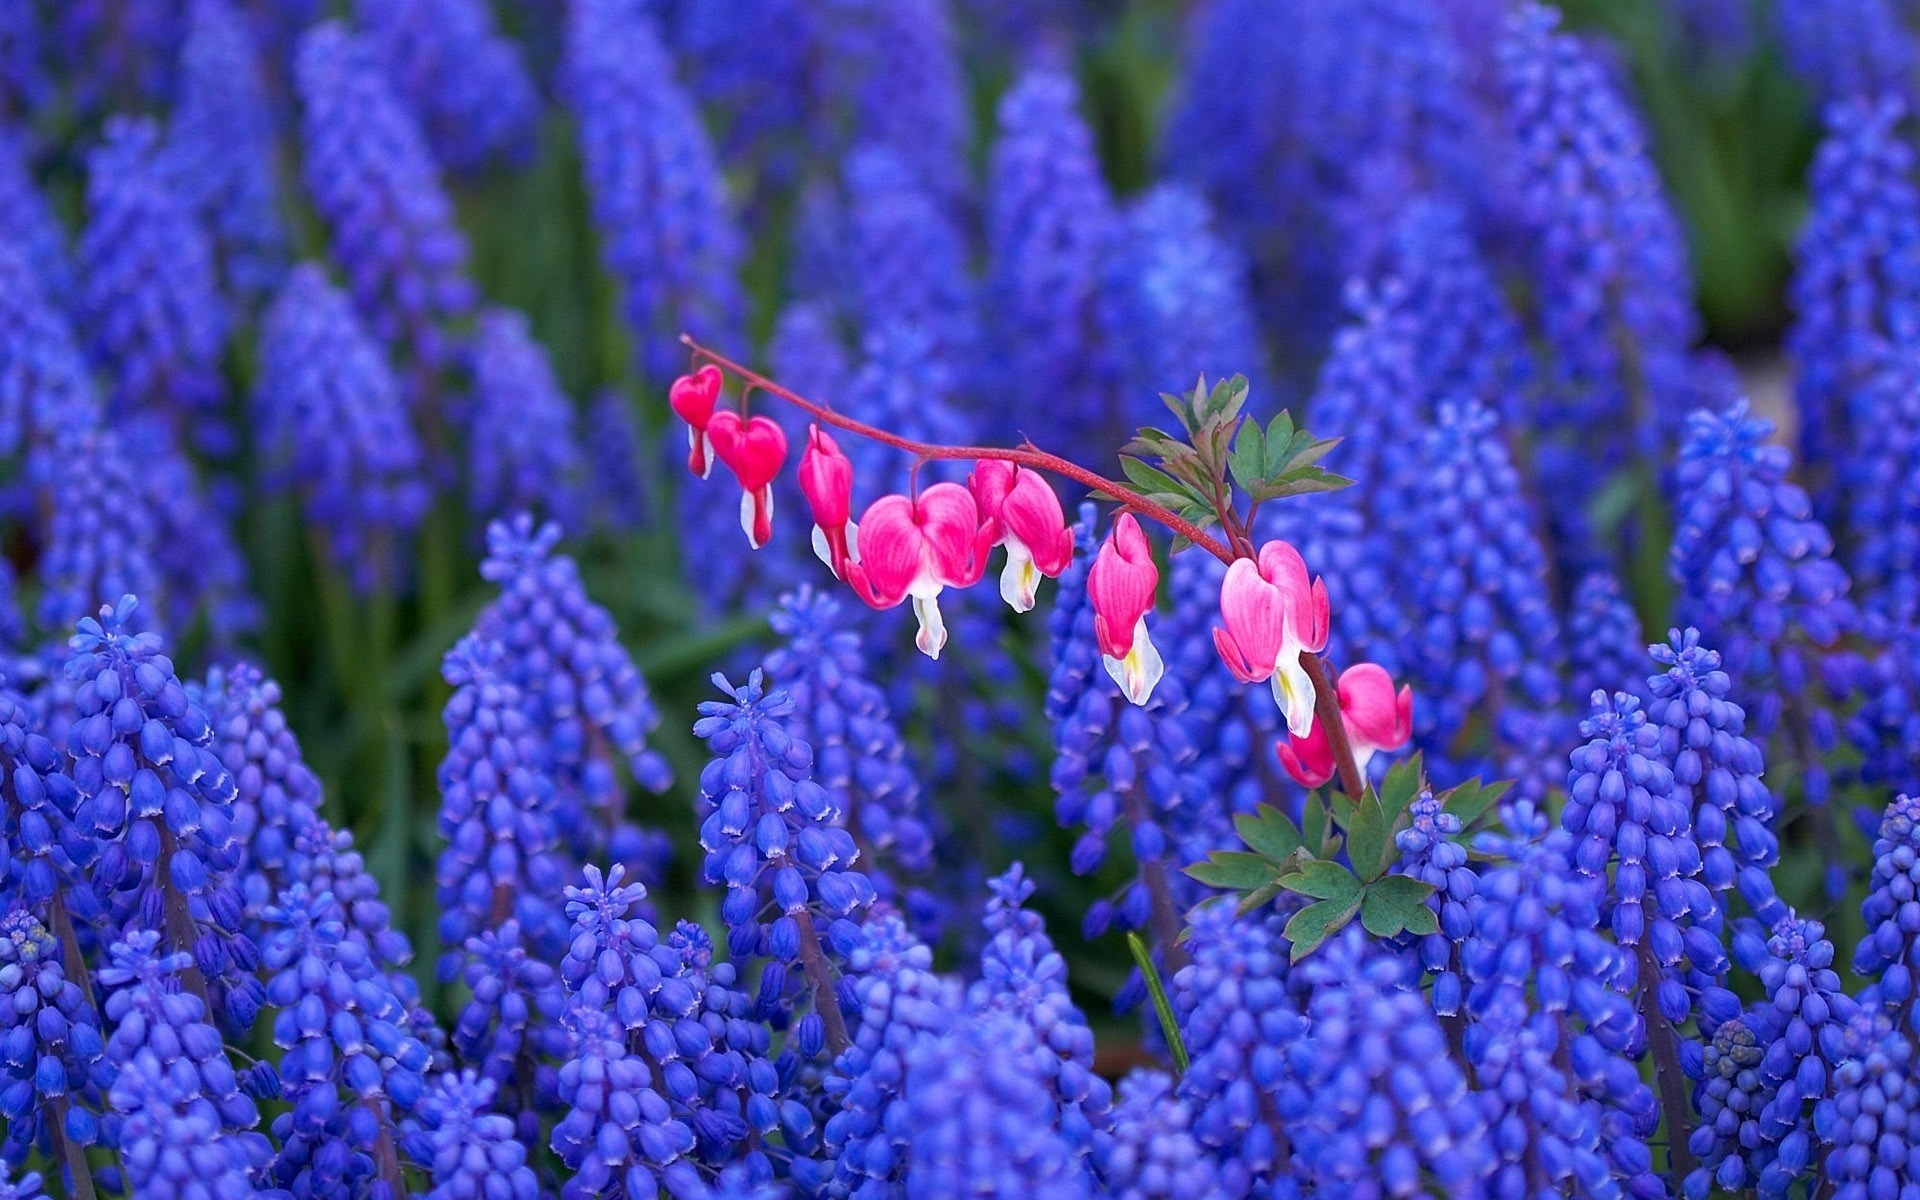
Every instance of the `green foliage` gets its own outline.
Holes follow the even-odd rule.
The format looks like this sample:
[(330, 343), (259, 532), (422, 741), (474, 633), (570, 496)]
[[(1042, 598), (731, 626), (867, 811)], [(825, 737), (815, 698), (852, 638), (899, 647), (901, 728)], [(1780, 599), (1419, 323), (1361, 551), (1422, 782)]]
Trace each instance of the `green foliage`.
[[(1121, 466), (1127, 478), (1149, 501), (1166, 507), (1203, 530), (1212, 526), (1235, 485), (1256, 504), (1273, 499), (1334, 491), (1350, 486), (1353, 481), (1326, 471), (1317, 464), (1340, 440), (1316, 438), (1294, 425), (1291, 415), (1283, 410), (1264, 428), (1244, 415), (1250, 387), (1245, 376), (1236, 375), (1209, 388), (1203, 375), (1190, 394), (1163, 394), (1162, 399), (1180, 422), (1181, 435), (1146, 426), (1122, 449)], [(1174, 550), (1185, 548), (1183, 540), (1175, 542)]]
[[(1318, 792), (1307, 798), (1302, 825), (1269, 804), (1234, 819), (1244, 850), (1216, 851), (1204, 862), (1187, 867), (1187, 874), (1205, 885), (1237, 893), (1241, 913), (1264, 907), (1287, 891), (1313, 901), (1294, 914), (1284, 930), (1296, 962), (1358, 916), (1368, 932), (1380, 937), (1435, 932), (1438, 922), (1426, 902), (1435, 889), (1428, 883), (1390, 872), (1400, 857), (1394, 836), (1410, 824), (1409, 809), (1425, 786), (1421, 756), (1416, 754), (1394, 766), (1377, 789), (1370, 786), (1359, 799), (1337, 794), (1323, 800)], [(1509, 783), (1484, 784), (1477, 778), (1437, 795), (1444, 808), (1469, 825), (1483, 816), (1510, 787)]]
[(1184, 1074), (1188, 1068), (1189, 1058), (1180, 1030), (1158, 969), (1145, 942), (1137, 933), (1128, 932), (1126, 936), (1129, 950), (1144, 979), (1156, 1015), (1178, 1073)]

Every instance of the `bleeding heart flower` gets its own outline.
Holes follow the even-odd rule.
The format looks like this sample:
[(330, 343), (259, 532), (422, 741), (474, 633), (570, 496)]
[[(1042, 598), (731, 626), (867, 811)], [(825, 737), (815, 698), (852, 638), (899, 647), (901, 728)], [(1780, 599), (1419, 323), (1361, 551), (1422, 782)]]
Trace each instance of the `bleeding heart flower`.
[(945, 586), (967, 587), (980, 580), (993, 538), (993, 523), (982, 521), (972, 495), (961, 485), (943, 482), (933, 485), (915, 497), (888, 495), (873, 502), (859, 520), (855, 554), (847, 565), (847, 580), (866, 603), (877, 609), (892, 608), (911, 596), (919, 629), (915, 643), (922, 652), (937, 659), (948, 638), (936, 599)]
[[(1399, 749), (1412, 738), (1412, 688), (1403, 686), (1396, 694), (1390, 673), (1375, 663), (1358, 663), (1343, 671), (1337, 683), (1339, 706), (1357, 769), (1363, 774), (1375, 753)], [(1323, 786), (1336, 772), (1331, 745), (1324, 726), (1317, 724), (1304, 736), (1291, 734), (1276, 747), (1283, 766), (1296, 781), (1309, 788)]]
[(1100, 548), (1088, 576), (1088, 594), (1095, 613), (1095, 632), (1106, 670), (1133, 704), (1145, 705), (1164, 673), (1164, 664), (1147, 631), (1146, 616), (1153, 608), (1159, 574), (1146, 538), (1132, 514), (1123, 512), (1115, 520), (1109, 536)]
[(1315, 693), (1311, 679), (1299, 660), (1302, 652), (1318, 652), (1326, 646), (1330, 613), (1324, 582), (1310, 578), (1304, 560), (1290, 544), (1277, 540), (1264, 544), (1257, 560), (1242, 558), (1232, 563), (1222, 584), (1221, 609), (1226, 627), (1213, 630), (1216, 647), (1231, 673), (1244, 684), (1271, 680), (1273, 693), (1291, 734), (1304, 737), (1313, 725)]
[(688, 426), (690, 471), (704, 479), (709, 475), (712, 463), (712, 449), (707, 431), (724, 384), (724, 377), (720, 368), (708, 363), (691, 374), (680, 376), (670, 387), (669, 404)]
[(816, 555), (840, 578), (847, 578), (846, 566), (853, 558), (859, 528), (850, 519), (853, 466), (829, 434), (814, 425), (809, 428), (808, 439), (802, 454), (798, 472), (800, 484), (815, 521), (812, 538)]
[(1000, 581), (1001, 596), (1017, 612), (1028, 612), (1034, 607), (1040, 577), (1057, 578), (1071, 562), (1073, 543), (1058, 497), (1040, 474), (1000, 459), (980, 461), (967, 482), (983, 517), (996, 525), (996, 543), (1006, 548), (1007, 558)]
[(773, 503), (770, 485), (784, 463), (787, 452), (786, 436), (779, 425), (763, 414), (745, 421), (733, 410), (724, 410), (713, 415), (705, 429), (714, 453), (734, 473), (742, 488), (741, 523), (753, 548), (758, 549), (770, 540)]

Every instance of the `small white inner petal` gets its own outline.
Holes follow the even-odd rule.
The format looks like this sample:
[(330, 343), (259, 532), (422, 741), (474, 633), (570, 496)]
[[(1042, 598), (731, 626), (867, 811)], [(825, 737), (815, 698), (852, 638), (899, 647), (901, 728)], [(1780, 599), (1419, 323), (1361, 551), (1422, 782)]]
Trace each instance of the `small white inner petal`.
[(916, 647), (930, 658), (937, 660), (947, 640), (947, 633), (938, 604), (938, 589), (931, 595), (912, 594), (912, 605), (919, 627), (916, 639)]
[(1031, 557), (1015, 538), (1007, 541), (1007, 559), (1000, 578), (1000, 592), (1002, 597), (1015, 612), (1024, 613), (1032, 610), (1036, 602), (1038, 582), (1041, 576)]
[(1271, 683), (1273, 694), (1290, 732), (1295, 736), (1304, 737), (1310, 732), (1313, 724), (1316, 694), (1312, 680), (1299, 661), (1298, 647), (1289, 642), (1276, 665)]

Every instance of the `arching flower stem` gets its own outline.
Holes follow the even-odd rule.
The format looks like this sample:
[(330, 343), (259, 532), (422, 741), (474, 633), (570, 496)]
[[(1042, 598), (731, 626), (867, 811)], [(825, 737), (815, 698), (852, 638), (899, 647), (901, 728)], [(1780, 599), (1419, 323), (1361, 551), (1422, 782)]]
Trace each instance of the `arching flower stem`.
[[(683, 332), (680, 340), (697, 359), (738, 377), (745, 384), (793, 405), (818, 421), (916, 456), (920, 462), (943, 460), (1000, 460), (1069, 479), (1120, 504), (1122, 508), (1153, 520), (1230, 566), (1237, 558), (1254, 558), (1255, 551), (1245, 525), (1234, 511), (1224, 481), (1216, 485), (1214, 504), (1231, 544), (1220, 541), (1166, 507), (1150, 501), (1130, 487), (1028, 443), (1018, 448), (979, 446), (946, 446), (916, 441), (859, 421), (800, 395), (748, 367), (702, 345)], [(1316, 688), (1316, 719), (1325, 724), (1342, 789), (1356, 799), (1365, 793), (1365, 778), (1358, 769), (1343, 722), (1331, 673), (1318, 653), (1302, 652), (1299, 659)]]

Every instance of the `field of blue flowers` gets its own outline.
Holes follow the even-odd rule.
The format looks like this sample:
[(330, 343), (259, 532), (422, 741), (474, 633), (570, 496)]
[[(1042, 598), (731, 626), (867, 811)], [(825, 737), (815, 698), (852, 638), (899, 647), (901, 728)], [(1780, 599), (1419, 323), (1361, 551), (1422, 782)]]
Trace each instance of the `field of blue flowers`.
[(0, 0), (0, 1198), (671, 1199), (1920, 1198), (1920, 18), (1907, 0), (1123, 0), (1119, 0)]

